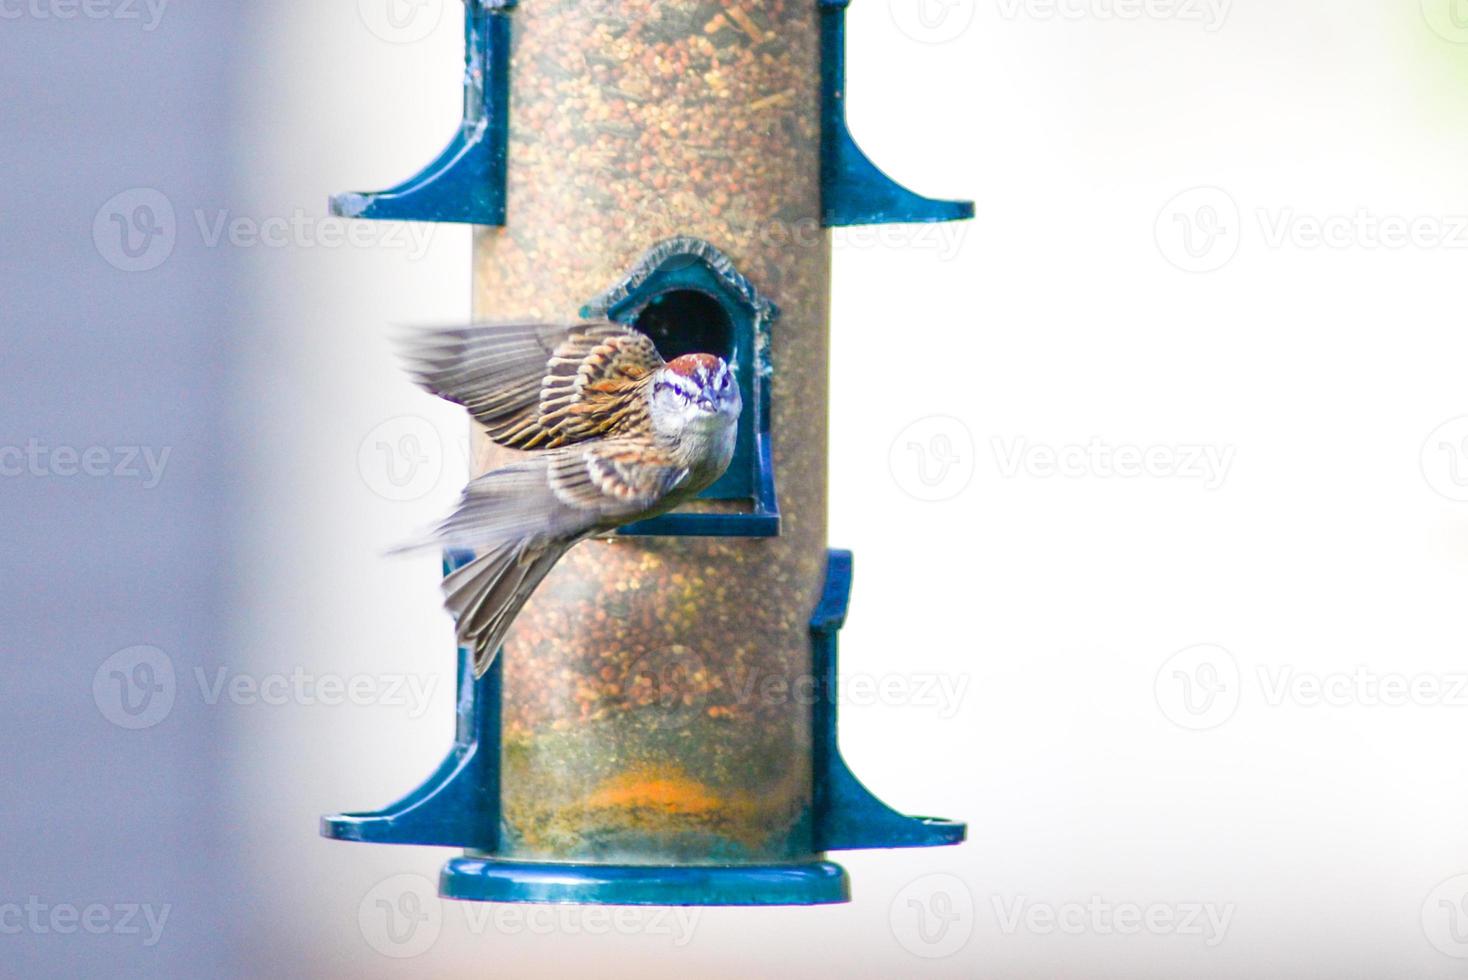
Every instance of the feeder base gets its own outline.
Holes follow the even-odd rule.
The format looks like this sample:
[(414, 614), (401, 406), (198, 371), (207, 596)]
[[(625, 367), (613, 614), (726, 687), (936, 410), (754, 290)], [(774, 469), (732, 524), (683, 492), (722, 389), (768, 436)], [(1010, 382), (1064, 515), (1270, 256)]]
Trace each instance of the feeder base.
[(513, 903), (703, 906), (808, 905), (842, 903), (850, 900), (848, 876), (841, 866), (828, 861), (758, 866), (640, 866), (517, 862), (482, 856), (467, 855), (451, 859), (440, 874), (440, 895), (449, 899)]

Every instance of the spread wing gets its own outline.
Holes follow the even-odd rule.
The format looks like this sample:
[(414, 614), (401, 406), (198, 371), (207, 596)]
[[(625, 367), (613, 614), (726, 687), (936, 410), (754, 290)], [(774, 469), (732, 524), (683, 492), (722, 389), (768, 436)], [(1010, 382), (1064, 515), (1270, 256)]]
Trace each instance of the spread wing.
[(641, 440), (614, 438), (583, 446), (565, 447), (520, 460), (475, 478), (467, 485), (454, 512), (437, 527), (434, 537), (437, 543), (476, 550), (509, 541), (571, 541), (636, 520), (671, 506), (690, 475), (688, 469), (677, 465)]
[(629, 326), (603, 321), (568, 324), (484, 324), (413, 332), (401, 340), (402, 353), (410, 374), (424, 389), (467, 408), (498, 444), (517, 449), (549, 449), (630, 430), (645, 420), (644, 386), (664, 363), (651, 339)]
[(599, 513), (603, 524), (621, 525), (670, 505), (670, 496), (687, 482), (689, 468), (678, 466), (641, 440), (611, 439), (599, 443), (581, 452), (566, 452), (556, 457), (549, 470), (549, 482), (556, 497), (574, 507)]

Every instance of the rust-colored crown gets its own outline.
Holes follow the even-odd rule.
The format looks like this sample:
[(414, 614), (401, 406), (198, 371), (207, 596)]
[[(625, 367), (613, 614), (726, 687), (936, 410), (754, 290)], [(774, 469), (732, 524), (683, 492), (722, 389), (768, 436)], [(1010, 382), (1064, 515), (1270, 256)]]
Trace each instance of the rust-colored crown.
[(705, 353), (692, 353), (679, 356), (668, 363), (667, 367), (671, 372), (692, 380), (697, 379), (700, 373), (706, 378), (712, 376), (719, 366), (720, 360), (717, 356)]

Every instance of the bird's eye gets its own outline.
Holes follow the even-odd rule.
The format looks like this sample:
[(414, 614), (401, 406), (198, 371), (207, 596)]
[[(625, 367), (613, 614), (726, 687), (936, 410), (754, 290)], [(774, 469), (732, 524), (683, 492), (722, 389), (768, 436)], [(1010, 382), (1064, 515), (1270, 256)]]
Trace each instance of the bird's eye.
[(729, 387), (730, 381), (729, 375), (726, 373), (721, 378), (720, 384), (719, 386), (720, 390), (725, 390)]

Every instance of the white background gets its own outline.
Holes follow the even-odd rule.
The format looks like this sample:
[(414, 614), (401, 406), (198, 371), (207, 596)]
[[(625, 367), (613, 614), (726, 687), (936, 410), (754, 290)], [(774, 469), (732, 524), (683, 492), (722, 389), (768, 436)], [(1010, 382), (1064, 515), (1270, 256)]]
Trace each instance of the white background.
[[(380, 905), (431, 881), (448, 852), (341, 844), (315, 836), (319, 813), (377, 806), (421, 782), (447, 747), (452, 719), (451, 630), (438, 608), (434, 559), (384, 560), (380, 552), (441, 513), (465, 475), (462, 416), (401, 379), (383, 340), (388, 324), (457, 321), (469, 315), (469, 231), (436, 226), (421, 258), (379, 236), (364, 247), (246, 246), (252, 297), (231, 390), (237, 488), (227, 663), (241, 674), (411, 675), (436, 687), (424, 705), (220, 702), (231, 748), (224, 791), (248, 814), (223, 846), (238, 866), (241, 926), (252, 968), (312, 976), (536, 976), (1381, 977), (1460, 977), (1468, 950), (1468, 878), (1437, 886), (1468, 870), (1464, 612), (1468, 510), (1450, 463), (1468, 480), (1467, 424), (1434, 431), (1468, 412), (1462, 284), (1468, 256), (1468, 49), (1443, 0), (1240, 0), (1231, 4), (934, 0), (922, 21), (910, 0), (856, 0), (849, 13), (851, 129), (878, 164), (920, 193), (977, 200), (974, 222), (872, 241), (846, 233), (834, 253), (831, 544), (856, 551), (856, 586), (842, 645), (845, 674), (957, 685), (956, 704), (901, 697), (842, 707), (842, 743), (856, 773), (896, 808), (968, 820), (971, 837), (960, 848), (843, 854), (856, 900), (831, 909), (701, 910), (688, 936), (672, 920), (518, 919), (425, 897), (418, 931), (387, 937)], [(419, 16), (442, 18), (421, 41), (388, 44), (350, 4), (259, 3), (241, 29), (236, 217), (322, 216), (328, 192), (387, 186), (423, 165), (459, 119), (460, 5), (429, 0)], [(376, 441), (419, 438), (436, 470), (404, 500), (387, 499)], [(1104, 454), (1152, 451), (1152, 471), (1126, 477), (1078, 452), (1094, 442)], [(1403, 704), (1382, 704), (1374, 679), (1394, 673), (1422, 684)], [(1416, 243), (1384, 244), (1381, 221), (1416, 222)], [(1205, 479), (1188, 460), (1204, 451), (1229, 464)], [(178, 201), (181, 236), (197, 234), (189, 202)], [(1311, 221), (1330, 226), (1334, 244), (1312, 244)], [(202, 697), (185, 676), (179, 698)]]

